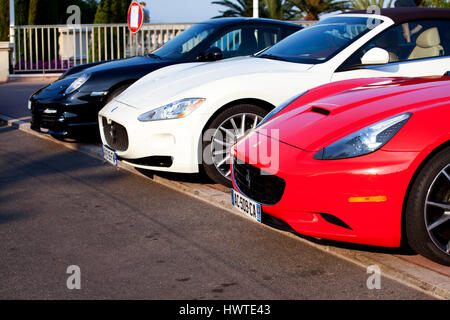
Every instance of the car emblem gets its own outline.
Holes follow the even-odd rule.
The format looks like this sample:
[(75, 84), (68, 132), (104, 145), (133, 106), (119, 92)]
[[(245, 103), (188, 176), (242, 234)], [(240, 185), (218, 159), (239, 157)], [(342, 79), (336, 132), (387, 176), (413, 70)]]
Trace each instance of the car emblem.
[(111, 125), (110, 127), (109, 134), (113, 142), (115, 142), (115, 129), (114, 125)]
[(246, 179), (245, 177), (247, 184), (247, 186), (250, 190), (251, 186), (251, 181), (250, 172), (251, 171), (247, 170)]

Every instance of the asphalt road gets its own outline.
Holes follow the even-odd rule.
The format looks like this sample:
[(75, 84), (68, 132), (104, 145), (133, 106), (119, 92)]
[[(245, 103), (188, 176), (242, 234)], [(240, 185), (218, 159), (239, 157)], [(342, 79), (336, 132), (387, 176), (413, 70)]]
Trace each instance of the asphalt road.
[(16, 82), (4, 83), (0, 84), (0, 113), (7, 115), (13, 118), (17, 118), (30, 117), (30, 113), (27, 107), (27, 102), (31, 95), (39, 89), (51, 82), (50, 80), (48, 81), (24, 82)]
[[(366, 283), (369, 275), (366, 270), (350, 262), (325, 253), (297, 239), (261, 226), (248, 220), (140, 177), (105, 164), (101, 161), (3, 125), (0, 130), (0, 299), (292, 299), (430, 299), (427, 295), (384, 277), (381, 278), (380, 289), (368, 289)], [(79, 269), (81, 289), (69, 290), (67, 267), (76, 265)]]

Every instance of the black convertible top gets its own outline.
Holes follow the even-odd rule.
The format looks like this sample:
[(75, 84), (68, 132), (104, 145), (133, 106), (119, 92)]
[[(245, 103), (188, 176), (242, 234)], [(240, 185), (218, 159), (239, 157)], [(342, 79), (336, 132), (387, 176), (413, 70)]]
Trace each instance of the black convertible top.
[[(406, 23), (404, 22), (419, 20), (442, 19), (450, 19), (450, 8), (432, 8), (410, 7), (400, 7), (398, 8), (386, 8), (380, 10), (380, 15), (385, 16), (390, 18), (397, 24)], [(348, 14), (363, 14), (372, 13), (365, 10), (354, 11), (348, 12)]]

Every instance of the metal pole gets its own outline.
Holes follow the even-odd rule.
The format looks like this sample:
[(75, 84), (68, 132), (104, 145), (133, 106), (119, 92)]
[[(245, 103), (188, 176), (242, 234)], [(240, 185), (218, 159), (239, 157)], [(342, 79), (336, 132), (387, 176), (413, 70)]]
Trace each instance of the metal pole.
[(259, 0), (253, 0), (253, 16), (254, 18), (258, 18), (259, 16)]
[(15, 29), (14, 31), (15, 23), (15, 1), (13, 0), (9, 0), (9, 8), (10, 28), (10, 43), (14, 43), (14, 37)]
[(12, 60), (12, 64), (14, 67), (16, 62), (15, 55), (16, 50), (15, 45), (15, 1), (13, 0), (9, 0), (10, 26), (10, 32), (9, 41), (13, 46), (12, 51), (13, 49)]

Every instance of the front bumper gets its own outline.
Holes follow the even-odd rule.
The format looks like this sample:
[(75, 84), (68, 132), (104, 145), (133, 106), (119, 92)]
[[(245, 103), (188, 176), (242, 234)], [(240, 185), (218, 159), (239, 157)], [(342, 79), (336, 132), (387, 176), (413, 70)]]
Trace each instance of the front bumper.
[(167, 120), (143, 122), (137, 119), (144, 111), (137, 109), (113, 100), (100, 111), (98, 120), (102, 142), (117, 153), (119, 159), (137, 168), (160, 171), (186, 173), (198, 173), (201, 158), (199, 154), (203, 124), (208, 120), (202, 113), (193, 113), (185, 118)]
[[(258, 134), (253, 134), (253, 142), (244, 140), (235, 146), (235, 157), (278, 177), (285, 181), (285, 188), (280, 200), (274, 205), (262, 205), (263, 212), (285, 222), (297, 232), (304, 235), (332, 240), (388, 247), (399, 247), (401, 240), (403, 202), (410, 182), (415, 171), (417, 152), (389, 152), (381, 150), (365, 156), (350, 159), (327, 161), (315, 160), (312, 152), (307, 152)], [(274, 163), (261, 165), (260, 156), (250, 155), (249, 149), (269, 142), (276, 145), (270, 157)], [(242, 192), (236, 183), (233, 170), (233, 183), (236, 190)]]
[(39, 95), (35, 95), (30, 98), (29, 107), (32, 115), (31, 124), (31, 128), (39, 132), (53, 134), (51, 135), (69, 136), (87, 130), (97, 130), (98, 126), (97, 121), (99, 111), (103, 106), (105, 97), (91, 97), (89, 93), (76, 92), (66, 97), (59, 94), (52, 98), (39, 98)]

